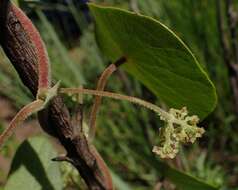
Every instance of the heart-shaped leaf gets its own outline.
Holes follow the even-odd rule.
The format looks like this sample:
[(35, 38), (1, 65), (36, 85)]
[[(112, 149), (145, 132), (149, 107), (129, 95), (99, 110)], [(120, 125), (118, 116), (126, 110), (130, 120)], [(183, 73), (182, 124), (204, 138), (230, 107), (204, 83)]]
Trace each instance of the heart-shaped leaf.
[(96, 21), (96, 35), (100, 47), (106, 56), (113, 62), (124, 55), (127, 59), (127, 63), (123, 65), (124, 69), (130, 73), (139, 80), (170, 107), (179, 109), (185, 105), (191, 114), (196, 114), (202, 119), (206, 117), (210, 112), (214, 110), (216, 103), (216, 94), (214, 86), (205, 72), (201, 67), (194, 56), (185, 44), (169, 29), (164, 25), (152, 18), (116, 8), (99, 6), (94, 4), (89, 4), (92, 13)]

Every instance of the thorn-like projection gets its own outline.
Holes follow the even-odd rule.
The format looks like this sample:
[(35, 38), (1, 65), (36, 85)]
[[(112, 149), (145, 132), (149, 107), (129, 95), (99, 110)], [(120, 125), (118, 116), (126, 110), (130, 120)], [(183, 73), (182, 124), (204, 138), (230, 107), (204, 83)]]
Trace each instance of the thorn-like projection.
[(40, 99), (44, 101), (45, 103), (45, 107), (49, 102), (50, 100), (58, 94), (58, 92), (60, 85), (60, 81), (58, 81), (53, 87), (48, 89), (44, 88), (42, 89), (40, 88), (37, 93), (37, 99)]
[(71, 163), (73, 163), (73, 160), (68, 157), (66, 156), (68, 155), (61, 155), (57, 157), (50, 159), (53, 161), (60, 162), (65, 161)]

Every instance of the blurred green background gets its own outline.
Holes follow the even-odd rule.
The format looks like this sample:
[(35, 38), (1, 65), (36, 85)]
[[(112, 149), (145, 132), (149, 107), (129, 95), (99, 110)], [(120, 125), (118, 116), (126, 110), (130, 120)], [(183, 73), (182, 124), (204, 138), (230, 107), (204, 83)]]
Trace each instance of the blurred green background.
[[(170, 27), (192, 50), (200, 62), (209, 74), (217, 89), (219, 99), (217, 109), (201, 124), (206, 130), (205, 136), (197, 143), (182, 148), (179, 154), (174, 160), (166, 161), (172, 166), (199, 178), (222, 189), (238, 189), (238, 136), (237, 119), (233, 106), (233, 94), (230, 85), (228, 71), (225, 64), (219, 39), (218, 20), (216, 6), (217, 0), (96, 0), (92, 2), (120, 7), (153, 17)], [(39, 0), (30, 1), (21, 0), (15, 1), (28, 15), (34, 22), (39, 30), (48, 50), (54, 80), (61, 80), (64, 87), (78, 87), (82, 85), (88, 88), (95, 88), (98, 77), (109, 62), (101, 53), (96, 44), (92, 19), (86, 5), (86, 0)], [(158, 189), (161, 184), (163, 189), (177, 189), (172, 183), (159, 175), (152, 163), (146, 161), (145, 156), (153, 156), (151, 149), (158, 140), (158, 129), (160, 125), (156, 115), (148, 111), (125, 102), (104, 99), (97, 122), (98, 127), (96, 141), (96, 146), (120, 183), (125, 184), (136, 190), (149, 189)], [(1, 49), (0, 54), (0, 132), (4, 129), (17, 111), (21, 107), (33, 99), (29, 92), (22, 84), (13, 68)], [(12, 158), (20, 142), (31, 136), (43, 134), (37, 122), (35, 117), (31, 117), (27, 122), (16, 131), (16, 135), (8, 141), (0, 156), (0, 187), (4, 187)], [(110, 78), (107, 89), (111, 91), (139, 97), (163, 106), (145, 87), (122, 70), (120, 70)], [(77, 173), (66, 164), (62, 164), (61, 169), (64, 180), (64, 189), (86, 189)], [(85, 122), (87, 122), (92, 100), (90, 96), (84, 96), (85, 110)], [(65, 97), (68, 106), (74, 108), (74, 99)], [(56, 149), (61, 152), (62, 148), (55, 144)], [(234, 0), (234, 7), (237, 8), (238, 2)]]

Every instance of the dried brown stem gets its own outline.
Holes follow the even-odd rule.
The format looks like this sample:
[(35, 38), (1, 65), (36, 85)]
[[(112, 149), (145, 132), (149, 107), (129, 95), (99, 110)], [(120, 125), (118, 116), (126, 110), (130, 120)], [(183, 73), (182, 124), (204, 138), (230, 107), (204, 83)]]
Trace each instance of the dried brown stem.
[[(81, 175), (90, 189), (97, 190), (103, 190), (108, 189), (107, 182), (97, 162), (97, 158), (92, 151), (84, 134), (81, 132), (77, 135), (74, 134), (74, 127), (71, 122), (70, 114), (61, 97), (59, 96), (53, 98), (48, 107), (39, 113), (39, 121), (42, 127), (50, 134), (57, 138), (67, 151), (67, 157), (72, 160), (72, 163)], [(38, 56), (29, 35), (22, 25), (21, 23), (12, 9), (12, 4), (7, 0), (0, 0), (0, 44), (19, 75), (22, 81), (25, 85), (32, 93), (36, 97), (38, 85)]]

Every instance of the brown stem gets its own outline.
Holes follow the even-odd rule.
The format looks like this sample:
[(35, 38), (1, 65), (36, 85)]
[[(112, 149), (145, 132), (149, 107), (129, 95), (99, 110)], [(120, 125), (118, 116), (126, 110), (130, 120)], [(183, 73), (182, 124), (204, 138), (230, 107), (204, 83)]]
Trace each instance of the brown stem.
[(114, 189), (113, 187), (113, 183), (111, 175), (109, 170), (106, 164), (101, 156), (95, 147), (96, 146), (91, 145), (91, 150), (94, 156), (96, 157), (97, 162), (98, 166), (99, 164), (100, 170), (102, 173), (105, 179), (105, 182), (108, 190), (112, 190)]
[[(39, 114), (39, 121), (42, 127), (49, 133), (57, 138), (67, 151), (67, 157), (72, 160), (72, 163), (81, 175), (90, 189), (97, 190), (104, 190), (108, 189), (106, 180), (100, 169), (100, 167), (97, 163), (97, 159), (91, 151), (90, 147), (84, 134), (81, 131), (76, 137), (74, 134), (74, 128), (71, 122), (70, 114), (61, 97), (59, 96), (53, 98), (49, 105), (48, 109), (43, 110)], [(19, 75), (22, 81), (31, 92), (36, 97), (38, 86), (38, 65), (37, 52), (32, 44), (31, 39), (12, 9), (12, 4), (7, 0), (0, 0), (0, 44)]]
[(231, 67), (230, 58), (230, 54), (229, 45), (225, 29), (225, 25), (224, 20), (222, 13), (222, 1), (220, 0), (216, 0), (217, 17), (217, 22), (219, 34), (219, 37), (221, 45), (223, 51), (223, 55), (224, 61), (226, 65), (228, 68), (229, 70)]
[[(121, 58), (117, 60), (114, 64), (110, 64), (103, 72), (100, 77), (98, 81), (96, 90), (101, 91), (103, 91), (104, 90), (107, 83), (108, 79), (112, 74), (114, 72), (117, 70), (117, 66), (118, 67), (126, 61), (126, 59), (125, 57), (121, 57)], [(96, 96), (92, 108), (90, 115), (90, 120), (89, 125), (90, 129), (89, 134), (89, 139), (92, 140), (93, 140), (94, 137), (96, 132), (96, 119), (97, 115), (101, 102), (101, 98), (100, 96)]]
[[(216, 0), (217, 18), (218, 31), (219, 33), (220, 42), (222, 50), (224, 62), (228, 70), (230, 85), (232, 89), (233, 93), (234, 109), (236, 114), (238, 114), (238, 73), (237, 64), (238, 64), (235, 60), (238, 59), (237, 48), (238, 50), (237, 42), (233, 42), (237, 40), (238, 39), (234, 39), (236, 35), (236, 29), (232, 28), (234, 27), (231, 20), (231, 12), (230, 14), (231, 6), (231, 0), (226, 0), (226, 15), (228, 18), (228, 25), (231, 35), (233, 39), (231, 40), (233, 45), (232, 46), (233, 51), (230, 48), (228, 37), (227, 33), (226, 33), (224, 20), (222, 12), (222, 1), (220, 0)], [(236, 58), (234, 61), (232, 57)]]
[(227, 0), (225, 1), (226, 13), (227, 21), (230, 33), (231, 39), (231, 43), (232, 51), (234, 56), (234, 60), (235, 64), (238, 64), (238, 51), (237, 28), (237, 19), (235, 13), (233, 9), (233, 0)]

